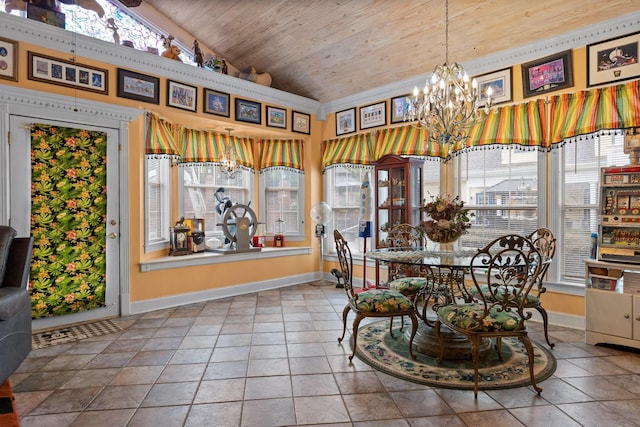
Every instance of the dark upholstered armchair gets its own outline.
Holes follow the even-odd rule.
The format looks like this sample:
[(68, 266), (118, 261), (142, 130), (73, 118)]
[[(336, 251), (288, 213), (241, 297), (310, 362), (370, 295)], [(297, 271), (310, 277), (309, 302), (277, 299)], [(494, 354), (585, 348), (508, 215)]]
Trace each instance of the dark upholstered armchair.
[(31, 350), (32, 321), (30, 296), (27, 287), (29, 275), (33, 242), (33, 237), (17, 238), (15, 230), (10, 227), (0, 225), (0, 385), (19, 367)]

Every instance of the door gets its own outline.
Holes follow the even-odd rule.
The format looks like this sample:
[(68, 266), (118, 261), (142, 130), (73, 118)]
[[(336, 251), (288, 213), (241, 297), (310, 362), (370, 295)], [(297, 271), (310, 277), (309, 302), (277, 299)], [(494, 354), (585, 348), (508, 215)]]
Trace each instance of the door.
[(65, 316), (65, 323), (91, 320), (119, 314), (119, 215), (118, 130), (12, 115), (9, 120), (11, 143), (9, 149), (10, 169), (10, 223), (21, 236), (34, 235), (34, 248), (31, 274), (32, 314), (35, 319)]

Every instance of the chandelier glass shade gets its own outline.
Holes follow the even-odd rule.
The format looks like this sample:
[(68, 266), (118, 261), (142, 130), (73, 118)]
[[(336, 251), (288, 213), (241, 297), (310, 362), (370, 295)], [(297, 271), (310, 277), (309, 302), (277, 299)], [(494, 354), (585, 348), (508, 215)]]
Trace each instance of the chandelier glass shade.
[(240, 164), (239, 163), (234, 149), (232, 145), (231, 128), (225, 128), (228, 132), (228, 137), (226, 142), (224, 151), (222, 155), (220, 168), (223, 173), (227, 175), (228, 178), (233, 179), (240, 168)]
[[(419, 126), (426, 129), (429, 141), (444, 145), (454, 146), (467, 138), (469, 130), (479, 117), (479, 106), (481, 102), (481, 94), (475, 79), (471, 81), (461, 65), (456, 62), (448, 63), (448, 0), (446, 6), (446, 36), (445, 40), (446, 52), (445, 63), (436, 67), (421, 93), (415, 86), (412, 97), (407, 101), (408, 107), (404, 117), (404, 121), (417, 121)], [(490, 109), (492, 92), (490, 86), (485, 93), (484, 106), (486, 113)]]

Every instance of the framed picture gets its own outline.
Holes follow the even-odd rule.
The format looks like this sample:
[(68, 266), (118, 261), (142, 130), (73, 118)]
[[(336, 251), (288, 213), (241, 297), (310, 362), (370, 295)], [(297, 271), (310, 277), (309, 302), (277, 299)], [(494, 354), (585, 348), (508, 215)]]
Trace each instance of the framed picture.
[(38, 54), (28, 51), (28, 79), (38, 81), (104, 94), (108, 94), (108, 70), (89, 66)]
[(169, 80), (167, 82), (167, 106), (178, 108), (194, 112), (196, 112), (197, 102), (197, 88), (193, 86)]
[(124, 69), (117, 68), (117, 80), (118, 84), (117, 91), (117, 97), (126, 98), (154, 104), (159, 104), (159, 78), (138, 73)]
[(523, 93), (524, 97), (529, 97), (549, 92), (571, 87), (573, 86), (573, 79), (571, 55), (571, 49), (557, 54), (553, 55), (534, 61), (529, 62), (522, 65), (523, 89)]
[(205, 88), (203, 91), (204, 95), (203, 112), (207, 113), (226, 117), (230, 117), (230, 94)]
[(355, 132), (356, 128), (356, 123), (355, 108), (351, 108), (336, 113), (336, 136), (342, 135), (350, 133)]
[(266, 122), (267, 126), (286, 129), (287, 125), (286, 120), (286, 111), (287, 110), (271, 106), (267, 106), (266, 109), (267, 120)]
[(0, 37), (0, 78), (8, 80), (17, 81), (17, 59), (18, 43), (12, 40)]
[(386, 125), (386, 101), (377, 103), (362, 107), (359, 108), (360, 114), (360, 129), (366, 129)]
[(235, 100), (235, 120), (245, 122), (257, 124), (261, 124), (261, 103), (246, 100), (237, 98)]
[(640, 74), (639, 53), (640, 36), (640, 32), (622, 37), (588, 45), (587, 46), (587, 83), (588, 87), (637, 78)]
[(492, 91), (491, 99), (493, 105), (512, 101), (512, 67), (474, 77), (477, 82), (480, 95), (480, 106), (484, 106), (487, 100), (487, 89), (491, 87)]
[(310, 116), (311, 115), (295, 111), (292, 111), (292, 130), (299, 133), (310, 134)]
[(409, 94), (401, 96), (395, 97), (390, 99), (391, 118), (390, 121), (392, 124), (395, 123), (403, 122), (405, 114), (407, 113), (410, 105), (412, 95)]

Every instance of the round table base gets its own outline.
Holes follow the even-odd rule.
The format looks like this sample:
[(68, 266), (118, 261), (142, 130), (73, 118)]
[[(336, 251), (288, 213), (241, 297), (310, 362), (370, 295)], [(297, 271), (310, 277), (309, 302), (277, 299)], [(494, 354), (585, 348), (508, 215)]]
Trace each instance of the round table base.
[[(470, 360), (472, 359), (470, 342), (467, 337), (451, 330), (442, 324), (441, 330), (444, 346), (444, 359)], [(420, 323), (413, 343), (415, 351), (429, 356), (436, 357), (440, 357), (440, 348), (438, 340), (435, 334), (435, 329), (423, 323)], [(479, 357), (482, 358), (487, 352), (491, 350), (491, 340), (486, 338), (481, 340), (479, 348)], [(411, 334), (411, 328), (406, 328), (404, 334), (404, 339), (408, 344)]]

